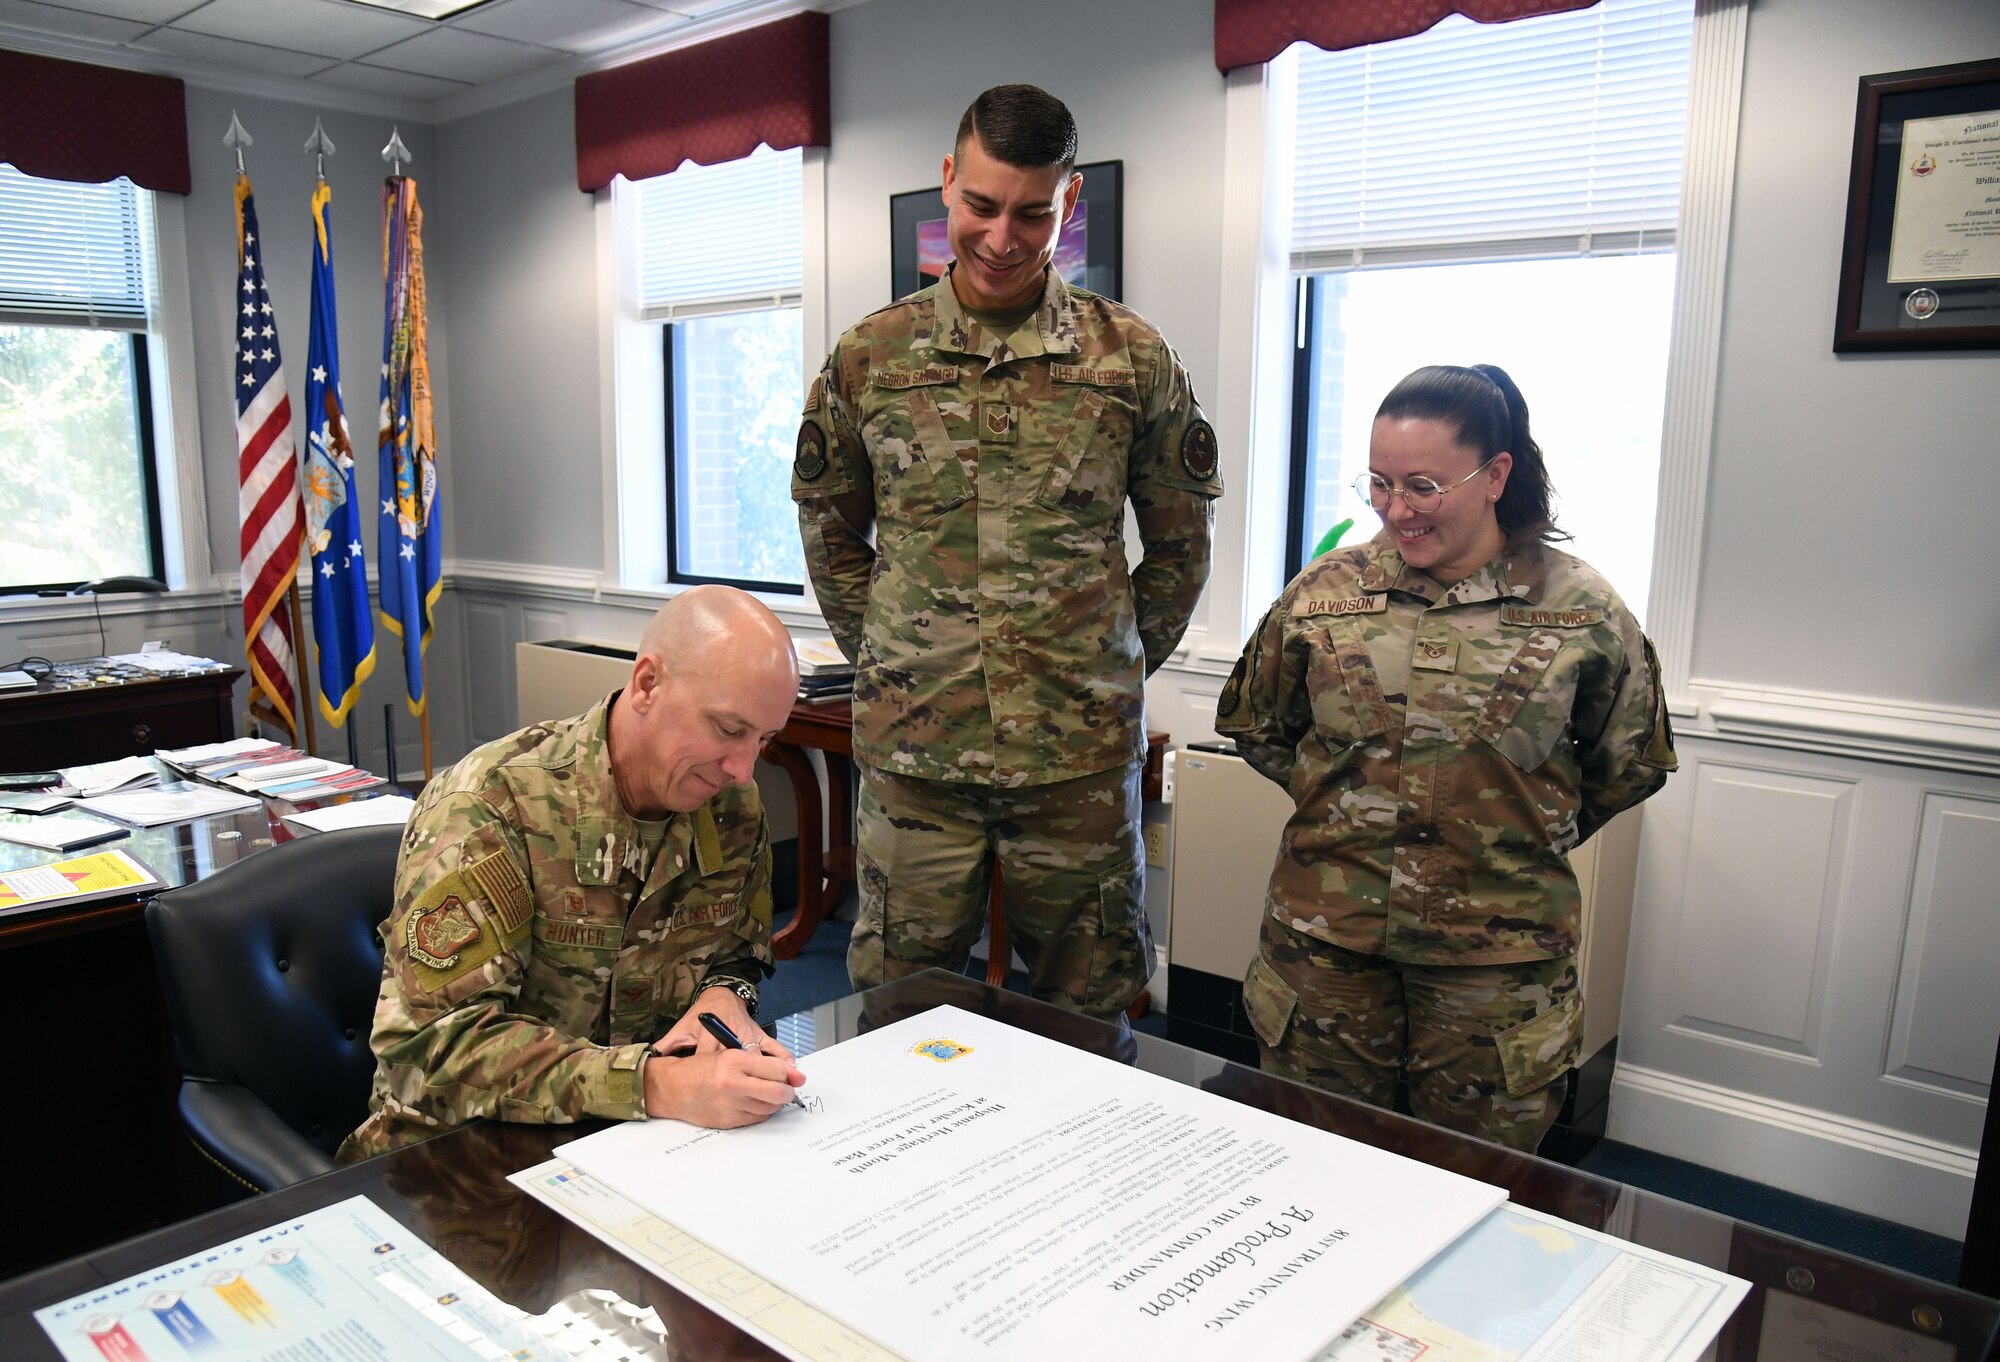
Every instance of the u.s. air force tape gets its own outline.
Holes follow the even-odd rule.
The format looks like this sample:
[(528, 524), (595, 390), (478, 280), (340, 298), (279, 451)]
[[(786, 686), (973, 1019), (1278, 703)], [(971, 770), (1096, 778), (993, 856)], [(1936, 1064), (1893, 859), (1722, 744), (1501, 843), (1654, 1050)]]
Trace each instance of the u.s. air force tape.
[(825, 438), (816, 423), (809, 420), (802, 423), (797, 438), (794, 467), (794, 473), (803, 482), (814, 482), (823, 474), (827, 466), (825, 454)]

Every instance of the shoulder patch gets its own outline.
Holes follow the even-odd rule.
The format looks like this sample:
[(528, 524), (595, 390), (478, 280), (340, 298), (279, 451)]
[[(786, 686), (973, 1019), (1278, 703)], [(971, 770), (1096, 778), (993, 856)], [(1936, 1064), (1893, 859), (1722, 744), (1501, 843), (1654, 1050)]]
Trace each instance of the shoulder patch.
[(1199, 419), (1189, 424), (1183, 435), (1180, 446), (1180, 457), (1184, 468), (1191, 477), (1204, 482), (1214, 477), (1218, 466), (1218, 451), (1213, 429), (1205, 419)]
[(793, 472), (800, 481), (810, 483), (822, 476), (826, 469), (825, 438), (818, 425), (812, 420), (802, 421), (797, 437)]
[(1226, 681), (1219, 695), (1217, 707), (1217, 717), (1226, 717), (1236, 712), (1241, 700), (1241, 694), (1244, 681), (1244, 666), (1240, 660), (1238, 665)]
[(900, 389), (957, 382), (960, 367), (953, 365), (930, 365), (919, 369), (876, 368), (871, 372), (870, 381), (875, 387), (887, 389)]
[(1509, 625), (1550, 628), (1575, 628), (1592, 627), (1604, 623), (1605, 611), (1601, 608), (1547, 609), (1508, 604), (1501, 607), (1501, 623)]
[(1335, 616), (1380, 613), (1386, 610), (1386, 592), (1352, 597), (1330, 597), (1302, 596), (1294, 602), (1291, 613), (1294, 618), (1310, 616)]
[(406, 933), (410, 955), (414, 960), (438, 970), (447, 970), (456, 964), (461, 953), (480, 939), (481, 929), (460, 897), (449, 893), (435, 906), (423, 911), (412, 911), (407, 920)]
[(466, 868), (462, 873), (477, 889), (499, 922), (503, 936), (512, 941), (528, 929), (533, 917), (533, 902), (526, 882), (512, 858), (503, 852), (494, 852)]
[(485, 912), (474, 904), (480, 893), (462, 872), (456, 872), (431, 885), (409, 909), (404, 920), (403, 945), (418, 987), (435, 994), (498, 955), (502, 945)]
[(803, 410), (808, 414), (817, 410), (821, 404), (825, 375), (822, 373), (814, 377), (809, 387)]

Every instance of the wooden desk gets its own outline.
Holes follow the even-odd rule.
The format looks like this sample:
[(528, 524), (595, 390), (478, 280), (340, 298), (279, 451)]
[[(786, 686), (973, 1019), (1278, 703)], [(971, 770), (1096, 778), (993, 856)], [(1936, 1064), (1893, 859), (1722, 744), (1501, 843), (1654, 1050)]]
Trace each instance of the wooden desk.
[[(788, 772), (795, 791), (798, 819), (799, 906), (791, 921), (772, 936), (772, 949), (779, 959), (795, 958), (856, 879), (853, 812), (852, 705), (849, 697), (828, 700), (796, 702), (786, 726), (764, 748), (763, 757)], [(1001, 881), (997, 865), (988, 899), (988, 983), (1005, 985), (1009, 958)], [(1161, 798), (1167, 732), (1149, 732), (1141, 789), (1143, 801)], [(828, 797), (823, 806), (818, 780), (805, 750), (820, 750), (826, 762)], [(824, 842), (820, 833), (823, 807), (826, 814)]]
[[(1797, 1341), (1763, 1338), (1767, 1302), (1782, 1298), (1822, 1315), (1837, 1338), (1843, 1321), (1857, 1318), (1886, 1339), (1880, 1354), (1977, 1362), (2000, 1342), (2000, 1304), (1664, 1198), (1316, 1090), (1152, 1037), (1128, 1032), (942, 971), (930, 971), (802, 1014), (800, 1057), (811, 1072), (811, 1051), (947, 1002), (1239, 1102), (1506, 1188), (1512, 1202), (1741, 1276), (1753, 1287), (1715, 1345), (1721, 1362), (1793, 1362), (1808, 1354)], [(0, 1356), (12, 1362), (53, 1362), (60, 1357), (31, 1312), (352, 1196), (364, 1195), (509, 1305), (536, 1314), (581, 1289), (613, 1290), (629, 1302), (656, 1308), (671, 1332), (675, 1357), (776, 1360), (781, 1355), (508, 1183), (507, 1175), (543, 1160), (553, 1147), (603, 1125), (593, 1122), (569, 1126), (480, 1124), (274, 1192), (0, 1285)], [(69, 1112), (40, 1112), (28, 1117), (52, 1128), (74, 1122)]]
[[(236, 734), (232, 685), (244, 672), (240, 666), (181, 676), (144, 675), (127, 665), (100, 672), (93, 666), (100, 658), (57, 664), (58, 677), (40, 681), (34, 689), (0, 693), (0, 770), (56, 769), (234, 738)], [(115, 675), (118, 679), (100, 684), (79, 684), (83, 676)]]
[[(0, 1278), (183, 1217), (201, 1208), (191, 1189), (200, 1184), (181, 1159), (189, 1148), (175, 1109), (180, 1073), (143, 917), (150, 891), (71, 907), (60, 902), (12, 910), (0, 918), (0, 992), (12, 1023), (7, 1060), (10, 1120), (0, 1121), (0, 1166), (14, 1170), (0, 1198)], [(270, 802), (261, 808), (131, 832), (125, 837), (67, 854), (0, 841), (0, 871), (41, 865), (98, 850), (123, 850), (143, 861), (171, 888), (190, 882), (292, 836), (280, 816), (300, 806)]]

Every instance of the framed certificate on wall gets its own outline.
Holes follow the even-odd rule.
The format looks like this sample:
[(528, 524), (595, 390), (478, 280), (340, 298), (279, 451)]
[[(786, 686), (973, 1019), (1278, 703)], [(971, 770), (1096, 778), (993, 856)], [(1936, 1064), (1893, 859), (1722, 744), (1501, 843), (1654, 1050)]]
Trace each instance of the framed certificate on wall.
[(1861, 77), (1834, 344), (1835, 352), (1929, 349), (2000, 348), (2000, 56), (1986, 61)]

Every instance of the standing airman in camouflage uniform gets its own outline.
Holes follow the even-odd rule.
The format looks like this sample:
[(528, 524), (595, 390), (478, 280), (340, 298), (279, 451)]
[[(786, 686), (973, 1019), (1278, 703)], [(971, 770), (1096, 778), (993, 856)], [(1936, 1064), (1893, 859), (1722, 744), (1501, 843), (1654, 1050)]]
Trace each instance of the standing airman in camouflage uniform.
[[(943, 281), (877, 312), (843, 335), (809, 390), (792, 476), (809, 571), (833, 636), (856, 665), (853, 744), (864, 778), (857, 823), (862, 907), (848, 956), (851, 979), (861, 988), (932, 965), (961, 969), (977, 937), (996, 860), (1003, 874), (1010, 942), (1021, 952), (1035, 996), (1100, 1016), (1120, 1013), (1142, 989), (1153, 964), (1139, 845), (1144, 680), (1177, 646), (1208, 574), (1212, 499), (1220, 493), (1216, 443), (1177, 357), (1155, 329), (1126, 307), (1066, 283), (1049, 261), (1078, 194), (1075, 124), (1059, 101), (1032, 86), (1003, 86), (981, 95), (967, 111), (943, 173), (949, 237), (956, 256)], [(1126, 505), (1133, 509), (1145, 557), (1127, 570)]]
[(1386, 1106), (1405, 1075), (1414, 1112), (1423, 1119), (1532, 1150), (1557, 1116), (1582, 1037), (1577, 971), (1579, 889), (1565, 855), (1613, 816), (1656, 792), (1676, 763), (1653, 649), (1608, 582), (1579, 560), (1551, 547), (1548, 485), (1517, 389), (1500, 369), (1420, 369), (1392, 391), (1377, 417), (1365, 489), (1386, 523), (1373, 542), (1321, 556), (1289, 585), (1253, 633), (1219, 700), (1217, 727), (1250, 763), (1296, 798), (1271, 879), (1261, 949), (1244, 982), (1244, 1001), (1269, 1069)]
[[(668, 1115), (715, 1127), (747, 1124), (771, 1115), (803, 1080), (787, 1052), (754, 1024), (758, 981), (772, 973), (769, 837), (751, 774), (760, 744), (786, 722), (797, 687), (796, 660), (785, 628), (756, 600), (729, 587), (701, 586), (677, 595), (646, 628), (628, 686), (577, 718), (532, 726), (479, 748), (428, 784), (411, 817), (398, 861), (396, 910), (381, 928), (386, 963), (371, 1039), (378, 1061), (369, 1118), (340, 1149), (342, 1160), (367, 1156), (480, 1117), (534, 1123)], [(747, 1047), (725, 1051), (695, 1020), (700, 1011), (714, 1011)]]

